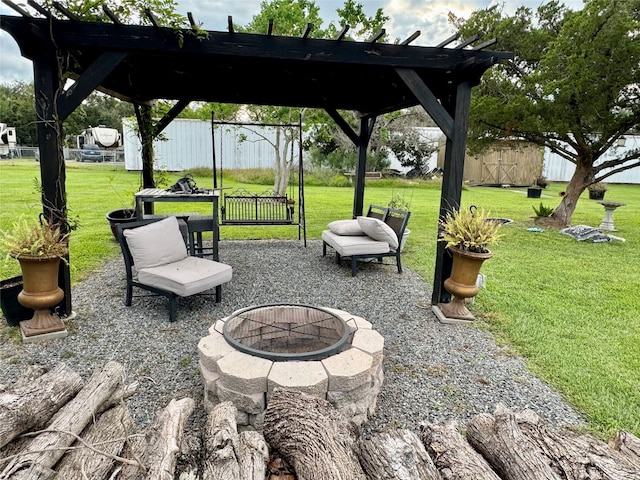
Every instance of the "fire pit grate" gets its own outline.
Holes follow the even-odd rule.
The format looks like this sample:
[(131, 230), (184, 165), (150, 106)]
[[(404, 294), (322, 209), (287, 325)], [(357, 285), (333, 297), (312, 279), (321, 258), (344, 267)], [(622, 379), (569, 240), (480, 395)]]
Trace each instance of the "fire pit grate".
[(226, 341), (237, 350), (274, 361), (307, 360), (319, 360), (339, 352), (345, 347), (352, 332), (344, 319), (323, 308), (296, 304), (270, 304), (249, 307), (236, 312), (224, 321), (223, 334)]

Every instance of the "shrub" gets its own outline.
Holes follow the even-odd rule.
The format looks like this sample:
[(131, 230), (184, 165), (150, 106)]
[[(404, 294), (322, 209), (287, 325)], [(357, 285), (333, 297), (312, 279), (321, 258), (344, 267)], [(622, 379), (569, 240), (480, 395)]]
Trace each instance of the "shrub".
[(552, 215), (554, 211), (554, 208), (545, 206), (541, 203), (540, 204), (539, 209), (534, 206), (532, 206), (532, 207), (536, 215), (536, 217), (548, 217)]
[(489, 220), (483, 209), (478, 210), (473, 207), (472, 208), (461, 210), (455, 210), (446, 214), (439, 222), (440, 228), (439, 241), (446, 242), (446, 247), (456, 247), (460, 249), (477, 253), (485, 253), (489, 252), (488, 247), (493, 244), (501, 237), (498, 233), (502, 223)]

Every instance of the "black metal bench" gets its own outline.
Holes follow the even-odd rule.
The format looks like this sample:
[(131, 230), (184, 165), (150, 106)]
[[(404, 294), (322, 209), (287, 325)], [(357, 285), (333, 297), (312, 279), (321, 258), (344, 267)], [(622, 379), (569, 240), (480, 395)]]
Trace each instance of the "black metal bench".
[(221, 223), (224, 225), (289, 225), (293, 224), (294, 205), (292, 200), (288, 199), (287, 195), (278, 195), (272, 190), (265, 191), (260, 194), (253, 194), (244, 189), (238, 189), (230, 194), (224, 194), (221, 210)]

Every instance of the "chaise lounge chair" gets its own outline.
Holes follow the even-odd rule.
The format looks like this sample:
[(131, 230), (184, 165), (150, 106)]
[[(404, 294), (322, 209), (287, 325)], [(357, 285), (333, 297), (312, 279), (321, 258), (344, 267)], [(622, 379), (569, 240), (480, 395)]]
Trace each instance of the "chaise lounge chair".
[(357, 275), (357, 261), (376, 257), (381, 264), (384, 257), (395, 257), (398, 270), (402, 274), (401, 257), (401, 242), (410, 215), (408, 211), (393, 209), (374, 205), (370, 205), (366, 217), (359, 217), (353, 220), (341, 220), (332, 222), (328, 225), (329, 229), (322, 232), (323, 248), (323, 257), (327, 254), (327, 245), (335, 250), (336, 263), (340, 263), (342, 257), (351, 257), (352, 277)]

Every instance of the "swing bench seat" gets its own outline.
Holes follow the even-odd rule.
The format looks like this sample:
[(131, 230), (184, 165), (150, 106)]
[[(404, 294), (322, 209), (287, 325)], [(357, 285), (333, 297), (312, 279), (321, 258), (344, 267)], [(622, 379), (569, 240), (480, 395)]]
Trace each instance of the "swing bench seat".
[(268, 190), (259, 194), (253, 194), (243, 189), (239, 189), (229, 194), (225, 194), (223, 200), (221, 210), (221, 225), (292, 225), (294, 214), (294, 203), (285, 195), (278, 195), (272, 190)]

